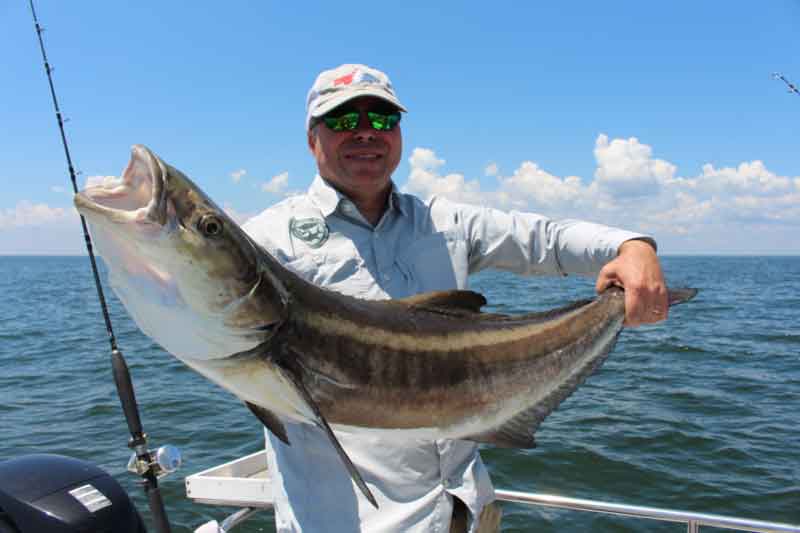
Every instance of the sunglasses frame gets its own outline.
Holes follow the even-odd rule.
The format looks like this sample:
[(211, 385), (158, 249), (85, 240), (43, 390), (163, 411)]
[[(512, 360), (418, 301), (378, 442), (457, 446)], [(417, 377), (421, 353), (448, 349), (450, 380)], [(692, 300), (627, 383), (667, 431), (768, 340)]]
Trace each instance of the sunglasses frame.
[[(312, 128), (321, 122), (330, 130), (336, 132), (350, 132), (356, 130), (361, 121), (362, 113), (360, 110), (334, 110), (313, 120), (311, 126)], [(402, 116), (400, 110), (396, 109), (388, 113), (371, 110), (365, 110), (370, 126), (376, 131), (382, 131), (386, 132), (391, 131), (401, 122)], [(388, 127), (379, 127), (375, 125), (383, 120)]]

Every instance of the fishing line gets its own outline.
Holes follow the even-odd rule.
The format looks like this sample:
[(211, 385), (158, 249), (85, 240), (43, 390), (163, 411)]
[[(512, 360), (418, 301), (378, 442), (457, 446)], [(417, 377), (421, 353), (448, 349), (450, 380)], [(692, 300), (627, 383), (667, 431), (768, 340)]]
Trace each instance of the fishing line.
[[(98, 270), (92, 242), (84, 216), (81, 213), (80, 217), (86, 249), (89, 256), (97, 293), (106, 327), (111, 350), (111, 359), (113, 374), (117, 390), (131, 435), (128, 446), (135, 451), (137, 458), (137, 468), (141, 476), (156, 529), (163, 533), (170, 533), (170, 527), (159, 491), (153, 456), (147, 448), (147, 437), (142, 427), (129, 370), (122, 353), (118, 348)], [(69, 149), (64, 127), (64, 122), (59, 106), (52, 77), (53, 70), (48, 61), (42, 37), (43, 29), (40, 25), (34, 7), (33, 0), (29, 0), (30, 6), (48, 81), (74, 194), (78, 193), (76, 174)]]
[(800, 91), (797, 87), (781, 74), (776, 72), (772, 75), (774, 79), (781, 81), (787, 86), (788, 92), (800, 95)]

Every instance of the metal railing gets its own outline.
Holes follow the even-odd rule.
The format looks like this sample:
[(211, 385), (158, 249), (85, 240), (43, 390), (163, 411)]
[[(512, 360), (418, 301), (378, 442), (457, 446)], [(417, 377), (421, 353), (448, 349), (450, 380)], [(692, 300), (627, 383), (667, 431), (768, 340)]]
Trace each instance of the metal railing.
[(709, 514), (612, 503), (544, 494), (528, 493), (505, 490), (495, 490), (497, 500), (571, 510), (601, 513), (687, 524), (687, 533), (698, 533), (701, 526), (707, 526), (742, 531), (762, 533), (800, 533), (800, 525), (794, 525)]
[[(496, 499), (500, 501), (579, 511), (609, 514), (628, 517), (648, 519), (665, 522), (682, 523), (687, 524), (687, 533), (698, 533), (702, 526), (757, 533), (800, 533), (800, 525), (795, 525), (710, 514), (613, 503), (536, 493), (528, 493), (505, 490), (495, 490)], [(227, 532), (250, 518), (256, 513), (264, 509), (245, 507), (228, 517), (223, 523), (218, 531)]]

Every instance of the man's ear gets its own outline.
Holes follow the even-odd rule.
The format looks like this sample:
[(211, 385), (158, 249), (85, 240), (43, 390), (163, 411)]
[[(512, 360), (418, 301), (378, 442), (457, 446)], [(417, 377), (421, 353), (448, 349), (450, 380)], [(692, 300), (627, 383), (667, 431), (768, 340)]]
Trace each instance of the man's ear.
[(313, 130), (309, 130), (307, 133), (307, 140), (309, 149), (313, 155), (315, 152), (316, 135)]

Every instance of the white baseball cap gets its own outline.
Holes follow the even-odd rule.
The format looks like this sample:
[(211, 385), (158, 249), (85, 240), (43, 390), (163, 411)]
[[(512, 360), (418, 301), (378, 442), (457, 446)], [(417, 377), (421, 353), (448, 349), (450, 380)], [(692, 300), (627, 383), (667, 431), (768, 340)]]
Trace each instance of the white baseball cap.
[(309, 128), (312, 118), (320, 117), (340, 105), (350, 100), (363, 96), (373, 96), (387, 101), (402, 111), (407, 112), (406, 108), (401, 104), (387, 75), (379, 70), (360, 64), (344, 64), (333, 69), (324, 71), (319, 74), (308, 93), (307, 102), (306, 130)]

